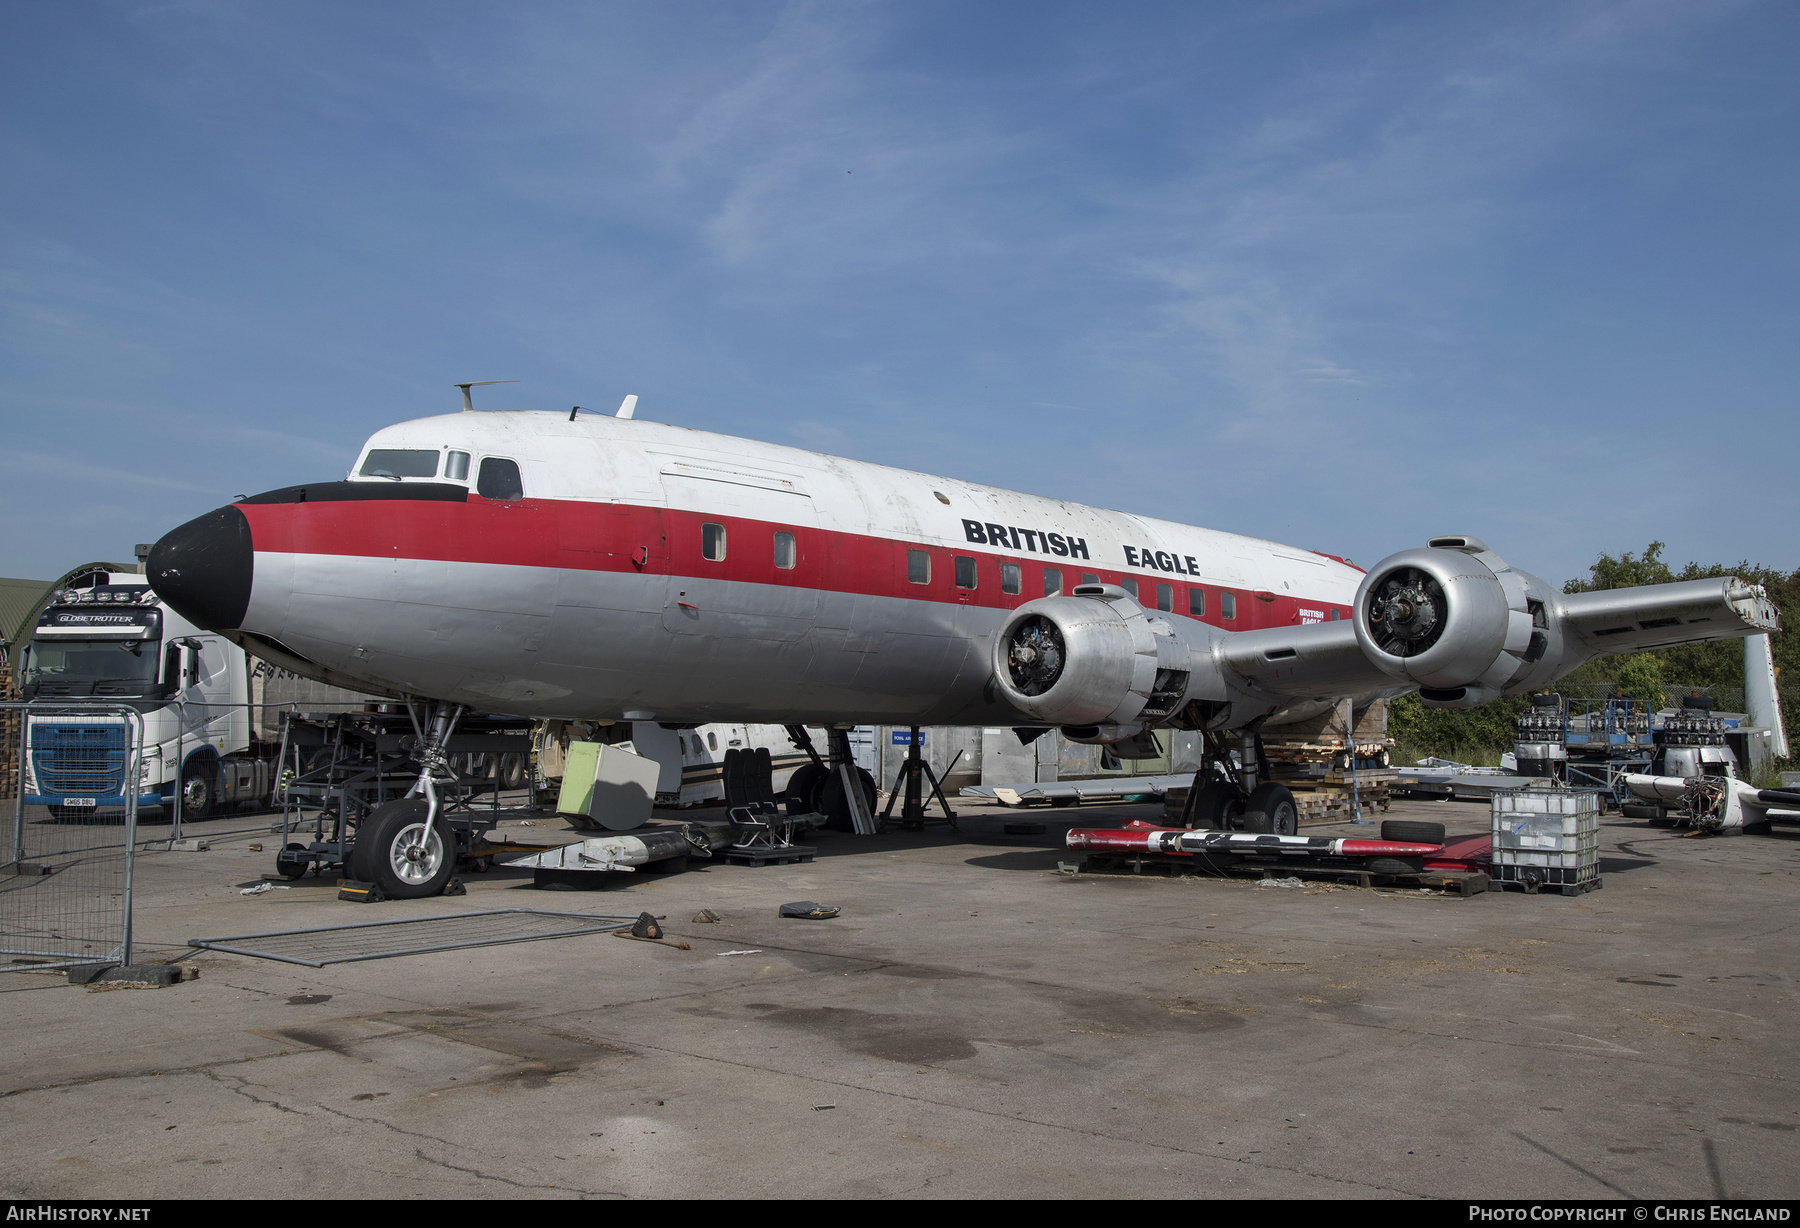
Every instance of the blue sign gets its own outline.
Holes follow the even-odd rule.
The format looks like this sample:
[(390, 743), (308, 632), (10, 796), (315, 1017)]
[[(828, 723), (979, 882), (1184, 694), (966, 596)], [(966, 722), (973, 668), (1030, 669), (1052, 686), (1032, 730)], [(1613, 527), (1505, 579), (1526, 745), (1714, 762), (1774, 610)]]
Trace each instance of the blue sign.
[[(911, 734), (909, 730), (896, 729), (891, 732), (891, 744), (895, 746), (912, 746)], [(921, 728), (919, 736), (919, 744), (922, 749), (926, 743), (926, 732)]]

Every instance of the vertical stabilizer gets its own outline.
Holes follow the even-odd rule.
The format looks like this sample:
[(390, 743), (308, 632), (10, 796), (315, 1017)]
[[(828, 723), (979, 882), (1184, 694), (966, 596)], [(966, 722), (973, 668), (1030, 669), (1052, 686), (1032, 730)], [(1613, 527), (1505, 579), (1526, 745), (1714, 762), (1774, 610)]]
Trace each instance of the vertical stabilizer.
[(1750, 724), (1771, 730), (1768, 752), (1775, 757), (1787, 757), (1790, 752), (1781, 714), (1776, 673), (1772, 657), (1771, 642), (1768, 633), (1745, 637), (1745, 702)]

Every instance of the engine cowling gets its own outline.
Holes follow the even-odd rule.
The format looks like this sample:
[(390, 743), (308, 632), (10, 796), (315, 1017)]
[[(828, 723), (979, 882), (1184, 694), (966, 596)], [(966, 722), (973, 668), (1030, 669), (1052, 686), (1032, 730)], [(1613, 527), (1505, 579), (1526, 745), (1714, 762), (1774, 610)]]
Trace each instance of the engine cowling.
[(1063, 726), (1118, 727), (1124, 735), (1175, 710), (1184, 699), (1189, 677), (1189, 649), (1166, 620), (1149, 618), (1140, 605), (1116, 585), (1085, 585), (1074, 588), (1074, 595), (1040, 598), (1017, 608), (1001, 626), (992, 646), (992, 665), (997, 689), (1011, 705), (1035, 719)]
[[(1452, 706), (1472, 706), (1496, 697), (1530, 673), (1530, 666), (1544, 655), (1550, 630), (1541, 601), (1532, 601), (1533, 578), (1514, 570), (1474, 537), (1433, 538), (1428, 548), (1404, 551), (1386, 558), (1368, 573), (1355, 596), (1355, 633), (1364, 653), (1379, 670), (1419, 686), (1426, 702)], [(1534, 604), (1539, 618), (1534, 629)]]

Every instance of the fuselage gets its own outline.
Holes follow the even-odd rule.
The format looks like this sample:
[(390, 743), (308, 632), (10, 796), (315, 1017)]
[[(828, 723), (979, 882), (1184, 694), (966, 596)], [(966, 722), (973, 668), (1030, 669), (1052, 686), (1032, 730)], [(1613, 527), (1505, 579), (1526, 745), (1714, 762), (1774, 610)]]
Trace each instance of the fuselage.
[(471, 705), (485, 711), (586, 719), (996, 725), (1030, 723), (995, 694), (989, 645), (1005, 614), (1025, 602), (1090, 582), (1125, 586), (1153, 616), (1237, 631), (1347, 618), (1363, 572), (1339, 559), (1304, 549), (920, 473), (648, 421), (530, 412), (467, 412), (404, 422), (374, 434), (347, 479), (254, 496), (173, 531), (158, 547), (164, 566), (152, 572), (162, 596), (258, 651), (339, 682)]

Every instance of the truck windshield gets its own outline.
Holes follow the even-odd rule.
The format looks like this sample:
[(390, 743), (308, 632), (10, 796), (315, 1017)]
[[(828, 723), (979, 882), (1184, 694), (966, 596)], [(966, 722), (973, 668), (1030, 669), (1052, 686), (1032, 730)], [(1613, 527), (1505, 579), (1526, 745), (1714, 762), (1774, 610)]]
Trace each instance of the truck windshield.
[(361, 476), (404, 477), (436, 477), (440, 453), (436, 450), (408, 449), (371, 449), (359, 471)]
[(111, 640), (33, 640), (23, 663), (22, 679), (26, 698), (75, 695), (149, 696), (156, 687), (160, 640), (155, 639)]

